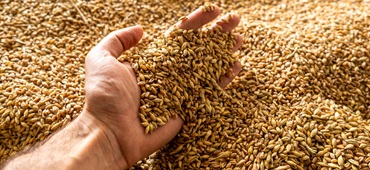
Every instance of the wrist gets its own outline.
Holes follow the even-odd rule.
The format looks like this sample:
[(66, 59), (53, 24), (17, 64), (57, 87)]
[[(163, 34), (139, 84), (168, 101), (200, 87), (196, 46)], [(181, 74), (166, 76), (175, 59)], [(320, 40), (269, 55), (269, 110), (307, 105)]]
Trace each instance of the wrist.
[(44, 143), (37, 147), (24, 153), (20, 154), (6, 165), (5, 169), (127, 169), (127, 163), (122, 155), (120, 147), (115, 136), (104, 124), (87, 112), (83, 111), (78, 118), (69, 125), (54, 135)]
[(80, 130), (81, 135), (85, 136), (85, 141), (82, 142), (71, 152), (69, 157), (71, 161), (71, 169), (81, 169), (81, 165), (86, 165), (86, 168), (90, 167), (95, 169), (99, 167), (99, 169), (127, 169), (127, 164), (125, 160), (121, 151), (120, 146), (114, 133), (103, 123), (86, 110), (84, 110), (73, 123), (76, 129)]

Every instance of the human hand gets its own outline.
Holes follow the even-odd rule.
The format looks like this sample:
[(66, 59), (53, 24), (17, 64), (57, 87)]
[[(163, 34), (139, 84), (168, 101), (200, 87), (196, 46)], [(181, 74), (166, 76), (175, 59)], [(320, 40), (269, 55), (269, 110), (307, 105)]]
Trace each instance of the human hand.
[[(139, 160), (149, 155), (160, 148), (171, 140), (178, 133), (182, 126), (183, 122), (179, 117), (172, 119), (163, 126), (160, 127), (150, 134), (145, 135), (138, 114), (141, 93), (137, 83), (135, 74), (129, 63), (120, 63), (117, 59), (123, 52), (138, 43), (143, 34), (143, 29), (139, 26), (135, 26), (113, 32), (106, 37), (95, 47), (90, 51), (86, 58), (86, 81), (85, 85), (86, 99), (86, 104), (83, 112), (81, 116), (94, 119), (107, 133), (113, 133), (116, 138), (119, 147), (117, 151), (120, 152), (125, 161), (123, 163), (126, 168), (131, 166)], [(188, 16), (187, 20), (174, 24), (181, 29), (198, 29), (214, 19), (220, 14), (220, 10), (217, 6), (212, 12), (204, 12), (200, 9), (196, 10)], [(216, 23), (226, 31), (231, 31), (239, 24), (239, 17), (232, 15), (227, 23), (221, 21)], [(235, 77), (230, 77), (224, 76), (220, 81), (219, 86), (224, 87)], [(236, 62), (232, 68), (234, 75), (237, 75), (241, 69), (241, 62)], [(236, 44), (234, 48), (234, 53), (242, 44), (241, 36), (237, 36)], [(215, 27), (216, 25), (210, 26)]]

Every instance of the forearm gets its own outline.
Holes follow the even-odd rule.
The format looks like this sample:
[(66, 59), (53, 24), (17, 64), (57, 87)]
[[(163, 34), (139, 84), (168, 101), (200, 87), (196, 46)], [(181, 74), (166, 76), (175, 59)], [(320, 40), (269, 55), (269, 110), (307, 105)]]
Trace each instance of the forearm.
[(128, 167), (122, 156), (119, 146), (113, 133), (108, 130), (103, 124), (87, 113), (82, 113), (78, 118), (65, 128), (53, 136), (43, 144), (35, 149), (31, 150), (27, 153), (23, 153), (12, 160), (6, 165), (5, 169), (83, 169), (123, 169)]

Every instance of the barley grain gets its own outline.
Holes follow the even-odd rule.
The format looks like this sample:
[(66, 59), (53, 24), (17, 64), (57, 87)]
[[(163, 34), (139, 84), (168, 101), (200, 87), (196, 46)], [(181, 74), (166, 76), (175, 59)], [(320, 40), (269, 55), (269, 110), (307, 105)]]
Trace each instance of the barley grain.
[[(138, 83), (143, 93), (142, 97), (148, 98), (152, 94), (157, 97), (149, 100), (160, 107), (155, 107), (155, 113), (165, 112), (182, 107), (192, 108), (185, 115), (193, 115), (193, 121), (188, 119), (179, 135), (168, 145), (149, 158), (139, 162), (135, 167), (139, 169), (206, 169), (210, 167), (224, 169), (250, 169), (254, 168), (283, 169), (299, 168), (312, 169), (325, 168), (364, 169), (368, 168), (370, 163), (369, 92), (369, 42), (368, 10), (369, 4), (364, 1), (274, 1), (257, 0), (239, 2), (215, 1), (224, 11), (236, 13), (243, 18), (240, 25), (235, 31), (242, 35), (244, 43), (237, 56), (242, 62), (242, 71), (223, 93), (220, 89), (208, 89), (196, 99), (188, 89), (202, 89), (202, 82), (209, 81), (206, 85), (210, 87), (215, 84), (213, 78), (229, 73), (226, 65), (218, 64), (229, 62), (206, 58), (208, 64), (185, 61), (180, 64), (170, 59), (162, 61), (160, 73), (146, 61), (137, 62), (133, 66), (135, 70), (141, 69), (151, 72), (155, 72), (157, 77), (166, 77), (170, 69), (192, 68), (197, 65), (194, 76), (190, 78), (178, 76), (181, 72), (168, 74), (174, 77), (180, 77), (179, 84), (174, 91), (164, 90), (145, 83), (155, 75), (147, 74), (138, 77)], [(138, 46), (125, 53), (121, 59), (145, 51), (150, 43), (161, 36), (163, 31), (178, 20), (187, 20), (183, 16), (203, 5), (200, 9), (205, 12), (212, 11), (212, 5), (199, 2), (187, 1), (172, 3), (168, 1), (140, 1), (122, 3), (110, 1), (71, 2), (27, 2), (21, 3), (6, 1), (0, 3), (1, 15), (0, 66), (0, 156), (2, 161), (23, 148), (47, 137), (53, 131), (63, 127), (78, 115), (83, 105), (84, 97), (84, 56), (99, 40), (113, 30), (136, 24), (143, 25), (147, 35)], [(216, 40), (207, 47), (199, 41), (200, 47), (206, 48), (191, 48), (193, 37), (180, 37), (167, 42), (176, 48), (155, 49), (171, 55), (198, 58), (205, 52), (213, 50), (221, 54), (224, 46), (222, 41)], [(154, 114), (155, 120), (160, 126), (170, 119), (170, 114), (164, 115)], [(149, 121), (142, 121), (148, 132), (153, 131), (156, 126)], [(161, 53), (153, 54), (153, 60), (159, 63)], [(216, 159), (220, 153), (230, 153), (230, 156)], [(184, 147), (174, 154), (169, 154), (182, 145)], [(192, 98), (192, 102), (183, 102)], [(140, 119), (145, 120), (148, 115)]]

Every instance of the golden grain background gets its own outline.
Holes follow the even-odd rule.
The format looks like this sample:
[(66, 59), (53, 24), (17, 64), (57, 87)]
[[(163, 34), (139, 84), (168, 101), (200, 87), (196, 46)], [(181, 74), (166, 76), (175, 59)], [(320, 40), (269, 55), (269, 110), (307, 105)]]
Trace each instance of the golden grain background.
[[(226, 89), (227, 93), (243, 103), (243, 108), (234, 109), (194, 122), (185, 123), (183, 129), (174, 140), (150, 157), (139, 162), (131, 169), (297, 169), (370, 169), (370, 2), (366, 0), (337, 1), (285, 0), (280, 1), (266, 0), (219, 0), (212, 2), (222, 8), (223, 15), (229, 12), (237, 13), (243, 19), (235, 31), (243, 36), (243, 45), (238, 53), (244, 69)], [(139, 45), (124, 54), (134, 54), (146, 48), (146, 46), (182, 17), (201, 6), (205, 1), (148, 0), (96, 1), (69, 0), (65, 1), (38, 1), (34, 0), (0, 1), (0, 157), (3, 162), (11, 155), (44, 139), (57, 130), (65, 126), (81, 112), (84, 102), (84, 58), (91, 48), (111, 31), (138, 24), (144, 27), (145, 35)]]

